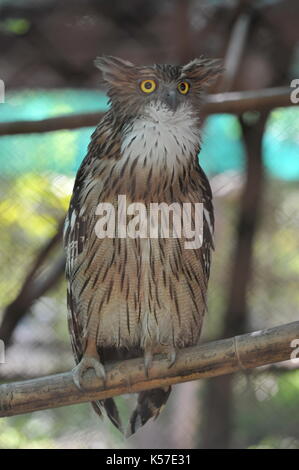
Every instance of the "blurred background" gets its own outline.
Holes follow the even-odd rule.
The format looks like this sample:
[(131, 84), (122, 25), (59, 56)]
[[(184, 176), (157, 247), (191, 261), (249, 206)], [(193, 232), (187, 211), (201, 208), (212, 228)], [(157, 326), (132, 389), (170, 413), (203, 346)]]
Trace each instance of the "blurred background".
[[(210, 92), (244, 91), (276, 87), (289, 87), (292, 79), (299, 78), (299, 0), (262, 0), (258, 1), (224, 0), (65, 0), (0, 0), (0, 77), (6, 84), (5, 103), (0, 104), (0, 124), (22, 120), (36, 120), (70, 114), (107, 110), (107, 99), (99, 84), (99, 74), (92, 62), (97, 55), (112, 54), (139, 64), (166, 63), (183, 63), (201, 55), (224, 59), (227, 71)], [(207, 314), (202, 339), (208, 341), (287, 323), (298, 319), (299, 303), (299, 184), (299, 109), (294, 105), (267, 110), (207, 116), (203, 120), (203, 147), (198, 159), (212, 182), (216, 213), (216, 248), (213, 258)], [(0, 338), (6, 343), (6, 363), (0, 365), (0, 382), (16, 381), (69, 370), (73, 364), (66, 319), (66, 291), (61, 236), (61, 226), (67, 209), (76, 171), (86, 152), (92, 126), (72, 130), (0, 136), (0, 309)], [(177, 385), (162, 416), (127, 441), (107, 421), (101, 422), (88, 404), (59, 408), (0, 420), (0, 448), (299, 448), (299, 372), (289, 361), (228, 376)], [(121, 408), (126, 408), (131, 396), (119, 398)]]

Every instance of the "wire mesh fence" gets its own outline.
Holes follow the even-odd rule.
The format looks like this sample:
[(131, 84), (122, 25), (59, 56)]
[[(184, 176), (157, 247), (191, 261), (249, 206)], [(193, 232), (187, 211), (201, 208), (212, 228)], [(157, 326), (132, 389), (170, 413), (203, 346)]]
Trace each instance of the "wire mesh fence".
[[(0, 58), (0, 77), (12, 88), (44, 86), (48, 91), (6, 91), (6, 103), (0, 103), (0, 122), (51, 117), (73, 112), (106, 110), (106, 96), (97, 90), (73, 89), (78, 86), (95, 87), (99, 78), (91, 66), (100, 42), (108, 53), (136, 58), (140, 62), (181, 61), (195, 54), (194, 44), (200, 44), (206, 54), (224, 55), (220, 44), (226, 28), (234, 19), (238, 2), (203, 2), (200, 9), (197, 2), (189, 2), (188, 23), (191, 33), (186, 35), (183, 10), (175, 10), (171, 1), (153, 2), (141, 13), (141, 8), (121, 10), (121, 2), (89, 2), (85, 10), (76, 1), (72, 18), (68, 15), (68, 4), (61, 18), (57, 18), (57, 2), (46, 2), (39, 15), (33, 0), (27, 9), (9, 1), (1, 3), (0, 34), (7, 39), (11, 35), (10, 45)], [(73, 364), (66, 319), (66, 288), (63, 273), (61, 237), (52, 243), (67, 209), (76, 170), (86, 151), (91, 128), (77, 130), (0, 137), (0, 250), (2, 265), (0, 273), (0, 296), (2, 321), (9, 307), (7, 334), (11, 345), (6, 342), (5, 363), (0, 365), (1, 383), (69, 370)], [(168, 403), (160, 417), (127, 441), (106, 421), (101, 422), (88, 404), (49, 410), (0, 420), (0, 448), (126, 448), (193, 448), (225, 446), (244, 448), (299, 448), (298, 408), (299, 404), (299, 372), (294, 363), (287, 362), (235, 374), (229, 379), (211, 379), (176, 385)], [(263, 173), (259, 217), (252, 244), (252, 259), (246, 291), (246, 311), (241, 313), (233, 334), (245, 333), (298, 320), (299, 243), (298, 238), (299, 119), (298, 108), (278, 108), (268, 118), (262, 141)], [(230, 115), (217, 115), (207, 119), (202, 132), (204, 145), (199, 158), (211, 181), (216, 213), (216, 247), (213, 257), (208, 302), (202, 341), (223, 337), (227, 320), (226, 309), (231, 283), (234, 256), (238, 243), (240, 208), (246, 185), (247, 169), (244, 130), (238, 118)], [(281, 16), (281, 35), (289, 27), (289, 46), (274, 73), (270, 65), (277, 42), (269, 40), (269, 31), (262, 21), (259, 35), (266, 51), (257, 58), (251, 45), (242, 70), (253, 68), (262, 75), (258, 87), (286, 85), (284, 63), (288, 58), (294, 72), (298, 66), (295, 52), (298, 39), (290, 15)], [(275, 6), (262, 17), (275, 29), (279, 7)], [(127, 414), (133, 398), (129, 395), (119, 398), (122, 413)], [(257, 112), (244, 116), (248, 126), (254, 127), (260, 116)], [(251, 88), (241, 72), (236, 89)], [(77, 31), (82, 31), (86, 41), (79, 48)], [(49, 48), (46, 59), (38, 59), (36, 53)], [(23, 55), (23, 61), (16, 60)]]

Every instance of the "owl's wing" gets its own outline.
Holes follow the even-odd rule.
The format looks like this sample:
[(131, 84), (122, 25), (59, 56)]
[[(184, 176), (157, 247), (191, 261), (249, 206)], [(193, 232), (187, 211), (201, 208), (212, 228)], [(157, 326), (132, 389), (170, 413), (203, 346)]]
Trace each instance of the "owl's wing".
[(199, 183), (201, 187), (203, 196), (203, 243), (201, 252), (202, 254), (202, 261), (206, 278), (206, 281), (208, 281), (210, 272), (211, 258), (211, 251), (214, 250), (214, 212), (212, 200), (212, 192), (209, 181), (201, 167), (199, 165), (198, 169), (199, 175)]
[(72, 346), (76, 362), (81, 360), (85, 347), (83, 324), (77, 298), (74, 294), (73, 282), (81, 267), (85, 259), (85, 253), (89, 240), (92, 218), (92, 208), (88, 202), (90, 193), (95, 184), (100, 184), (100, 182), (90, 170), (97, 161), (96, 167), (102, 162), (102, 158), (109, 157), (109, 147), (107, 151), (107, 142), (109, 142), (108, 133), (111, 123), (111, 115), (107, 113), (97, 127), (91, 137), (91, 142), (89, 146), (88, 152), (81, 165), (77, 173), (72, 196), (68, 213), (66, 218), (64, 230), (64, 245), (66, 256), (66, 276), (68, 283), (68, 292), (67, 296), (68, 312), (68, 323)]
[(88, 196), (94, 185), (100, 183), (90, 173), (89, 169), (93, 159), (95, 159), (95, 154), (89, 152), (83, 161), (79, 169), (75, 180), (73, 192), (64, 228), (64, 245), (66, 256), (66, 276), (68, 284), (67, 300), (68, 308), (68, 323), (72, 346), (76, 362), (80, 362), (85, 349), (85, 337), (82, 316), (82, 312), (79, 304), (80, 294), (78, 296), (78, 284), (74, 288), (74, 281), (79, 278), (81, 281), (80, 270), (85, 260), (91, 230), (91, 223), (94, 216), (94, 212), (91, 207)]
[[(92, 181), (84, 174), (89, 162), (89, 156), (83, 162), (78, 172), (71, 201), (69, 210), (66, 218), (64, 232), (64, 243), (66, 254), (66, 276), (68, 284), (67, 296), (68, 314), (68, 324), (71, 340), (72, 347), (76, 363), (79, 363), (83, 355), (85, 348), (85, 338), (83, 324), (81, 320), (80, 309), (73, 288), (73, 281), (85, 260), (91, 231), (92, 215), (88, 209), (86, 198), (89, 192), (89, 186)], [(118, 429), (122, 431), (122, 426), (116, 405), (113, 399), (110, 398), (103, 401), (92, 402), (92, 405), (97, 414), (101, 416), (103, 407), (104, 407), (109, 418)]]
[(64, 243), (66, 254), (66, 276), (68, 285), (67, 290), (68, 324), (73, 352), (75, 357), (76, 363), (80, 362), (84, 351), (82, 322), (80, 320), (80, 314), (73, 290), (73, 280), (77, 270), (80, 268), (80, 259), (88, 240), (87, 229), (87, 221), (86, 216), (80, 216), (80, 210), (77, 204), (78, 202), (74, 194), (65, 223), (64, 234)]

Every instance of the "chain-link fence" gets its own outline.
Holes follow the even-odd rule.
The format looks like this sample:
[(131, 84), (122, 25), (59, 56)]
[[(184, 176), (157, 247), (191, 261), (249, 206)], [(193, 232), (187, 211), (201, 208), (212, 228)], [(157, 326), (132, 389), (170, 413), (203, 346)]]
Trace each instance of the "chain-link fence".
[[(0, 33), (1, 41), (0, 77), (6, 84), (5, 104), (0, 102), (0, 122), (48, 118), (73, 113), (105, 110), (107, 106), (105, 94), (96, 89), (98, 74), (91, 65), (95, 55), (112, 53), (139, 63), (182, 62), (202, 53), (216, 57), (227, 57), (231, 30), (240, 15), (250, 14), (250, 29), (234, 79), (229, 82), (231, 91), (288, 85), (298, 69), (298, 27), (284, 3), (292, 4), (298, 14), (295, 2), (257, 2), (254, 12), (242, 9), (246, 2), (188, 2), (131, 2), (131, 7), (124, 7), (122, 2), (72, 2), (58, 3), (54, 1), (26, 2), (0, 1)], [(298, 239), (299, 119), (298, 107), (276, 109), (266, 116), (263, 109), (240, 115), (217, 115), (208, 117), (203, 128), (203, 148), (199, 158), (210, 179), (214, 195), (216, 222), (216, 239), (209, 290), (208, 308), (202, 337), (204, 341), (245, 333), (298, 320), (299, 243)], [(92, 127), (36, 134), (0, 136), (0, 227), (1, 252), (0, 292), (2, 319), (0, 339), (5, 342), (5, 363), (0, 365), (1, 382), (15, 381), (69, 370), (73, 364), (66, 319), (66, 291), (61, 234), (61, 227), (68, 205), (76, 170), (85, 154)], [(166, 407), (160, 417), (128, 440), (124, 440), (108, 421), (101, 422), (88, 404), (55, 409), (0, 420), (0, 448), (60, 447), (65, 448), (154, 448), (243, 447), (298, 448), (299, 374), (295, 363), (286, 362), (228, 376), (176, 385)], [(118, 397), (122, 413), (132, 406), (132, 395)]]

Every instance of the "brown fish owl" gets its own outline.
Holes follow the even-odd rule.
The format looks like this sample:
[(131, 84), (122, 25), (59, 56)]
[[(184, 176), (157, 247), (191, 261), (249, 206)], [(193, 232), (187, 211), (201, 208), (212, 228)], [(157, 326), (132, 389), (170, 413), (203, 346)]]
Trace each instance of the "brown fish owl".
[[(135, 66), (131, 63), (114, 57), (100, 57), (96, 61), (108, 90), (111, 106), (92, 135), (87, 154), (78, 172), (66, 221), (64, 237), (67, 263), (69, 326), (76, 363), (73, 375), (76, 385), (80, 388), (84, 372), (91, 367), (100, 378), (105, 378), (105, 364), (111, 361), (137, 357), (143, 354), (146, 371), (150, 368), (153, 355), (158, 353), (167, 354), (170, 366), (175, 362), (177, 349), (196, 344), (200, 336), (206, 304), (214, 221), (211, 190), (207, 179), (198, 162), (200, 147), (200, 129), (199, 112), (202, 92), (205, 86), (220, 73), (218, 61), (196, 59), (184, 66), (163, 65)], [(148, 212), (151, 203), (177, 204), (182, 208), (184, 203), (203, 203), (203, 240), (200, 247), (190, 249), (185, 246), (186, 236), (161, 237), (121, 236), (99, 237), (96, 229), (99, 218), (97, 205), (109, 202), (119, 216), (118, 195), (125, 196), (127, 206), (132, 203), (142, 203)], [(140, 392), (137, 405), (130, 419), (128, 434), (132, 433), (152, 417), (157, 417), (170, 392), (170, 387)], [(112, 422), (120, 429), (123, 427), (113, 398), (92, 404), (98, 414), (104, 407)]]

